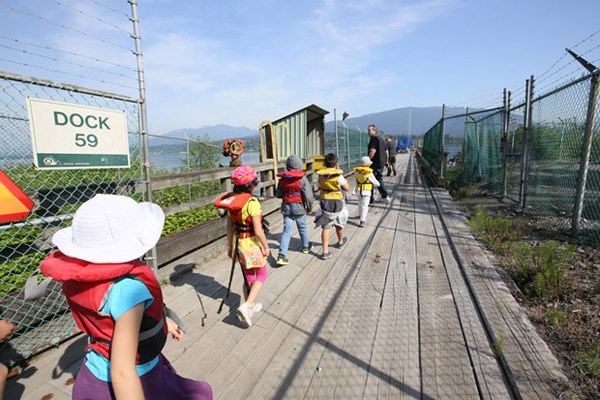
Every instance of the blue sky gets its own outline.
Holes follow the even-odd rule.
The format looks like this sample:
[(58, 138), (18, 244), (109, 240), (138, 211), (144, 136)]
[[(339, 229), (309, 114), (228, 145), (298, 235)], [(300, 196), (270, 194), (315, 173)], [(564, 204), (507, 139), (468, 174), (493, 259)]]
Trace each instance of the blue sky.
[[(150, 133), (164, 133), (177, 129), (219, 124), (256, 128), (264, 119), (273, 120), (313, 103), (331, 112), (326, 119), (332, 121), (334, 108), (353, 117), (408, 106), (440, 106), (496, 107), (500, 105), (504, 88), (513, 91), (516, 101), (522, 97), (525, 80), (532, 74), (540, 78), (537, 88), (542, 92), (585, 72), (564, 50), (568, 46), (600, 66), (600, 1), (594, 0), (414, 0), (308, 0), (304, 1), (246, 0), (202, 1), (164, 0), (139, 0), (138, 11), (140, 22)], [(126, 16), (132, 12), (126, 0), (0, 0), (0, 70), (73, 84), (137, 97), (136, 61), (130, 50), (135, 46), (128, 33), (133, 29)]]

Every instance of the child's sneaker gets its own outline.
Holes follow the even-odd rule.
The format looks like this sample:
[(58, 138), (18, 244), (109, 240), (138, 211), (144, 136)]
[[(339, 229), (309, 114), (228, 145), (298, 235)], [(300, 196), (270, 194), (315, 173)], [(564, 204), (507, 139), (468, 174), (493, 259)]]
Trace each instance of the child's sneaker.
[(252, 322), (251, 319), (254, 312), (248, 306), (246, 302), (244, 302), (237, 310), (237, 314), (240, 321), (250, 327), (252, 326)]
[(262, 305), (261, 303), (255, 303), (251, 310), (253, 314), (257, 313), (261, 311), (263, 306)]
[(361, 226), (361, 228), (365, 226), (365, 221), (360, 221), (359, 226), (360, 228)]
[(302, 251), (305, 254), (309, 254), (312, 249), (312, 243), (309, 242), (309, 243), (308, 247), (304, 247)]
[(326, 260), (332, 257), (332, 253), (330, 252), (326, 252), (328, 253), (324, 253), (321, 255), (321, 259), (323, 260)]
[(344, 236), (341, 243), (339, 243), (339, 242), (332, 245), (332, 247), (341, 248), (347, 243), (348, 239), (346, 236)]
[(279, 255), (276, 261), (277, 265), (280, 266), (284, 266), (289, 264), (289, 260), (284, 256), (283, 255)]

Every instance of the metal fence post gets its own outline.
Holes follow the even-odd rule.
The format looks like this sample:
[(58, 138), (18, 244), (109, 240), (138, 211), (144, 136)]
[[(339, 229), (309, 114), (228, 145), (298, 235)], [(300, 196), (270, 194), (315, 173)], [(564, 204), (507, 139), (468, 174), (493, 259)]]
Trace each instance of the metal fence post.
[(335, 140), (336, 155), (339, 157), (339, 151), (338, 132), (337, 117), (336, 113), (336, 109), (334, 107), (334, 114)]
[(508, 135), (509, 123), (510, 101), (510, 97), (511, 93), (504, 89), (503, 94), (503, 117), (502, 140), (502, 154), (503, 162), (502, 169), (503, 191), (503, 197), (506, 197), (507, 193), (507, 179), (508, 157)]
[(447, 157), (445, 157), (444, 146), (445, 128), (445, 124), (446, 108), (444, 103), (442, 106), (441, 133), (439, 141), (440, 139), (440, 175), (438, 178), (443, 182), (445, 178), (445, 171), (447, 160), (446, 162)]
[(588, 172), (589, 168), (589, 162), (592, 146), (592, 142), (598, 93), (598, 70), (596, 70), (591, 78), (587, 113), (584, 137), (579, 165), (580, 165), (579, 173), (577, 183), (577, 188), (574, 213), (572, 223), (572, 233), (576, 237), (580, 226)]
[(529, 171), (530, 166), (531, 150), (532, 122), (531, 123), (532, 115), (532, 102), (534, 86), (534, 76), (532, 75), (529, 80), (526, 81), (526, 97), (524, 117), (525, 118), (524, 125), (524, 145), (521, 176), (520, 195), (520, 204), (522, 208), (527, 208), (527, 195)]
[(346, 144), (347, 162), (347, 171), (351, 170), (350, 169), (350, 158), (349, 139), (349, 129), (347, 128), (345, 129), (346, 133)]
[[(152, 194), (151, 173), (149, 155), (149, 146), (147, 122), (147, 112), (145, 86), (143, 63), (141, 44), (141, 38), (139, 30), (139, 21), (137, 13), (137, 0), (127, 0), (131, 5), (132, 15), (130, 19), (133, 24), (133, 33), (132, 37), (135, 43), (135, 53), (137, 61), (138, 82), (140, 98), (139, 100), (141, 120), (140, 130), (143, 138), (145, 177), (147, 196), (147, 202), (153, 202)], [(157, 260), (156, 247), (152, 247), (150, 254), (151, 263), (155, 274), (159, 273)]]

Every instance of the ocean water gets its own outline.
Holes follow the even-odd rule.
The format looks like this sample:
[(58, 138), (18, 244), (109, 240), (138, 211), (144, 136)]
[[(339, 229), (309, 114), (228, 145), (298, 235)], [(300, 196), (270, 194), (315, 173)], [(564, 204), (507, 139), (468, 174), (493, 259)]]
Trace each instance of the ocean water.
[[(181, 169), (185, 170), (187, 166), (186, 152), (163, 152), (161, 153), (150, 153), (150, 162), (153, 168), (164, 169), (171, 171), (177, 171)], [(244, 152), (241, 158), (243, 164), (255, 164), (259, 162), (259, 152)], [(231, 158), (220, 155), (219, 162), (221, 165), (228, 166)]]

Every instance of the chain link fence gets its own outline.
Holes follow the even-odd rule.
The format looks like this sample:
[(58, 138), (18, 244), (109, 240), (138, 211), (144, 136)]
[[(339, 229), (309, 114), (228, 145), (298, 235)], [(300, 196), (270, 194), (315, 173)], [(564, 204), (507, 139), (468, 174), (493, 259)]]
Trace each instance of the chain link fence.
[(325, 132), (325, 153), (336, 153), (339, 161), (339, 167), (346, 172), (350, 172), (355, 167), (359, 165), (362, 157), (368, 154), (367, 148), (370, 138), (366, 132), (338, 126), (337, 132)]
[(443, 125), (445, 121), (454, 118), (465, 118), (463, 147), (462, 152), (461, 179), (464, 185), (470, 186), (475, 185), (513, 200), (525, 210), (547, 219), (548, 226), (570, 232), (581, 239), (600, 244), (600, 139), (597, 103), (598, 91), (598, 71), (540, 95), (534, 95), (535, 81), (531, 78), (524, 103), (510, 107), (510, 92), (505, 98), (503, 108), (480, 110), (462, 115), (443, 118), (425, 134), (422, 152), (425, 159), (433, 167), (440, 165), (442, 173), (445, 162), (439, 162), (444, 153)]
[(445, 119), (443, 118), (425, 133), (423, 138), (422, 155), (432, 170), (439, 178), (443, 178), (445, 175), (446, 161), (446, 154), (444, 150), (444, 129)]
[[(49, 346), (54, 346), (77, 331), (59, 284), (52, 282), (45, 296), (38, 300), (23, 300), (23, 285), (30, 276), (38, 274), (39, 264), (53, 248), (51, 237), (57, 230), (70, 225), (73, 213), (81, 203), (99, 193), (128, 195), (139, 201), (146, 200), (145, 192), (134, 191), (144, 179), (143, 155), (140, 128), (140, 113), (137, 101), (123, 96), (2, 73), (0, 77), (0, 145), (3, 150), (0, 156), (0, 169), (35, 203), (27, 219), (0, 224), (0, 294), (3, 319), (11, 321), (19, 328), (9, 342), (4, 344), (0, 359), (4, 363), (12, 365)], [(131, 168), (51, 170), (36, 170), (33, 166), (33, 157), (26, 101), (27, 97), (122, 111), (126, 114)]]

